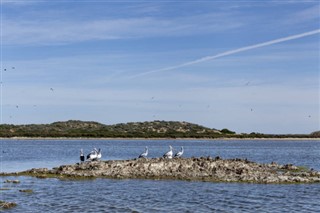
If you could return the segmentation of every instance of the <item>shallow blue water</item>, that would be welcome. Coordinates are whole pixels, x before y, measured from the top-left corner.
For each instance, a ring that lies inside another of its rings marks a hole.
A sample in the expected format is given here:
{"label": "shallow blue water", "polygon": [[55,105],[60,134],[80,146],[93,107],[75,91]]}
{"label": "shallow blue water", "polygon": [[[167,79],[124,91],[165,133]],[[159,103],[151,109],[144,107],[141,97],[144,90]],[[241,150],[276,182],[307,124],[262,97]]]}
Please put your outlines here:
{"label": "shallow blue water", "polygon": [[[7,212],[135,212],[269,212],[320,212],[320,184],[278,185],[226,183],[213,183],[178,181],[124,180],[101,179],[80,181],[63,181],[55,179],[38,179],[30,177],[0,177],[1,188],[10,188],[5,191],[0,191],[0,200],[16,202],[18,206]],[[136,140],[79,140],[1,140],[1,171],[5,172],[26,170],[31,168],[46,167],[54,167],[63,164],[70,164],[78,162],[79,156],[79,149],[83,148],[86,154],[95,147],[101,148],[103,152],[103,159],[131,159],[136,157],[143,151],[145,146],[149,147],[150,157],[158,157],[168,150],[170,143],[178,151],[182,145],[185,149],[185,157],[198,156],[220,156],[224,158],[245,158],[263,163],[274,161],[283,164],[290,163],[301,165],[320,170],[320,141],[212,141],[162,140],[158,141]],[[22,182],[18,184],[2,183],[7,179],[18,179]],[[19,192],[19,189],[33,189],[34,193],[30,194]]]}

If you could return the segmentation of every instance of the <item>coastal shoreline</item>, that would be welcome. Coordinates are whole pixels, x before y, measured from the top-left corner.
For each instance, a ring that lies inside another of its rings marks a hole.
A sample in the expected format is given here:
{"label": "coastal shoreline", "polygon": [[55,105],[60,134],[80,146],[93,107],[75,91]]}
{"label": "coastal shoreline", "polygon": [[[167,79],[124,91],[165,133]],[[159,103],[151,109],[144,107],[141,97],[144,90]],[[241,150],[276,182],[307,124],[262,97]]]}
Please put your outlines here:
{"label": "coastal shoreline", "polygon": [[138,140],[147,140],[145,141],[152,140],[194,140],[217,141],[221,140],[226,141],[238,141],[236,140],[242,141],[246,140],[259,141],[264,141],[268,140],[277,141],[320,141],[320,138],[102,138],[82,137],[31,137],[14,137],[8,138],[0,137],[0,141],[3,140],[71,140],[122,140],[133,140],[131,141]]}

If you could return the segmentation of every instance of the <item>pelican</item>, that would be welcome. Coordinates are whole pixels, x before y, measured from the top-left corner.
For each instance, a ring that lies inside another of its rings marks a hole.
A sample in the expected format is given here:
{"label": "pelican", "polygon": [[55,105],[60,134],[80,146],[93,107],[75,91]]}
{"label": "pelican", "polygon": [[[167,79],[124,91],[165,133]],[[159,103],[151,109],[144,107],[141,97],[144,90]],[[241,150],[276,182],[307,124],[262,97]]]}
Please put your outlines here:
{"label": "pelican", "polygon": [[92,161],[96,159],[98,155],[97,151],[95,148],[92,152],[91,150],[91,153],[87,155],[87,160],[91,160]]}
{"label": "pelican", "polygon": [[[101,159],[102,155],[100,147],[97,152],[97,157],[96,158],[97,160]],[[95,150],[96,150],[96,149],[95,148]]]}
{"label": "pelican", "polygon": [[181,145],[181,150],[180,151],[176,153],[174,157],[177,158],[181,157],[183,155],[184,151],[183,145],[182,147]]}
{"label": "pelican", "polygon": [[83,149],[81,149],[80,152],[80,160],[82,163],[85,159],[83,152]]}
{"label": "pelican", "polygon": [[169,151],[162,156],[165,158],[167,158],[172,159],[173,153],[173,149],[171,145],[169,145],[170,151]]}
{"label": "pelican", "polygon": [[146,158],[148,154],[148,148],[146,145],[145,150],[145,151],[139,155],[139,158]]}

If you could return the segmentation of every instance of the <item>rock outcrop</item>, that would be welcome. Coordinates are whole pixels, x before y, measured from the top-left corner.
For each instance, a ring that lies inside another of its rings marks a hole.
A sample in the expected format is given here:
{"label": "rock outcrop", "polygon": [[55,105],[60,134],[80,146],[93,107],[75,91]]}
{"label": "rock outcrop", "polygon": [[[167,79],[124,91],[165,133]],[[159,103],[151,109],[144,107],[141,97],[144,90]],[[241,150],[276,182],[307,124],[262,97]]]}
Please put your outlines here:
{"label": "rock outcrop", "polygon": [[[249,161],[245,159],[228,159],[224,160],[218,157],[214,158],[208,157],[202,157],[200,158],[187,158],[165,159],[161,158],[145,159],[121,160],[98,161],[79,163],[72,165],[63,165],[50,170],[45,168],[41,169],[32,169],[27,171],[10,174],[13,175],[29,175],[36,176],[40,178],[52,177],[65,178],[88,178],[95,177],[116,178],[159,179],[171,179],[197,181],[224,182],[238,182],[261,183],[320,183],[320,172],[294,166],[290,164],[286,165],[280,165],[276,163],[265,164],[261,164]],[[11,175],[8,173],[6,174],[2,173],[2,175]]]}
{"label": "rock outcrop", "polygon": [[13,207],[17,206],[17,204],[13,202],[9,202],[0,200],[0,210],[13,208]]}

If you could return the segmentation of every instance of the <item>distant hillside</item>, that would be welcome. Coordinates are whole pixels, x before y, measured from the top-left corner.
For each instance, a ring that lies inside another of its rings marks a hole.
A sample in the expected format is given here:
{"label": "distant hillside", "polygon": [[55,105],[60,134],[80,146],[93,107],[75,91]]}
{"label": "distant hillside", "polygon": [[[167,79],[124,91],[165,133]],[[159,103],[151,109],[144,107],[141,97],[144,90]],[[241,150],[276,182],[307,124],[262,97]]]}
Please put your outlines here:
{"label": "distant hillside", "polygon": [[73,120],[62,122],[55,122],[51,124],[41,124],[19,125],[10,125],[6,124],[0,125],[0,137],[98,137],[96,138],[105,137],[112,137],[131,138],[135,137],[150,138],[176,138],[180,137],[184,138],[188,137],[195,138],[202,138],[206,137],[211,138],[218,137],[222,134],[227,135],[217,130],[186,122],[168,121],[137,122],[123,123],[112,125],[107,125],[96,122],[92,122]]}
{"label": "distant hillside", "polygon": [[314,137],[320,138],[320,131],[316,131],[310,134],[310,135]]}
{"label": "distant hillside", "polygon": [[237,134],[234,132],[227,129],[217,130],[186,122],[172,121],[135,122],[123,123],[112,125],[107,125],[96,122],[88,121],[68,120],[70,121],[61,121],[48,124],[11,125],[7,124],[0,125],[0,137],[4,137],[8,138],[15,137],[72,137],[77,138],[77,137],[100,138],[226,138],[230,137],[241,138],[282,138],[291,137],[300,138],[305,137],[316,138],[320,137],[319,132],[315,132],[309,135],[268,135],[259,133],[241,134]]}

